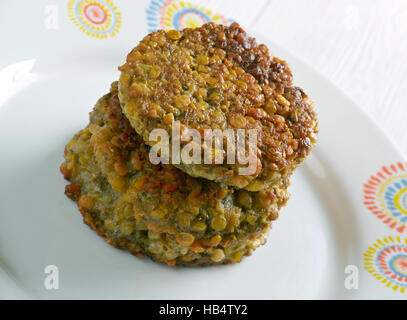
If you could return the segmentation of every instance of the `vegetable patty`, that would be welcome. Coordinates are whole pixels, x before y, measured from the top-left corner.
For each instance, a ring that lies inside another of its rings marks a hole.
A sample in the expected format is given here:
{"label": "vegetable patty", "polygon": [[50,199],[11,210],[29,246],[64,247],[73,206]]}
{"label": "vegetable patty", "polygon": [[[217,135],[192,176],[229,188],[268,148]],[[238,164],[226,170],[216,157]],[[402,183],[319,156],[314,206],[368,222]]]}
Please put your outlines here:
{"label": "vegetable patty", "polygon": [[[312,101],[300,88],[293,86],[291,71],[285,62],[272,56],[264,44],[259,45],[235,23],[228,27],[209,23],[199,28],[191,29],[165,31],[161,30],[148,35],[129,53],[125,64],[120,67],[119,96],[123,110],[131,125],[148,145],[156,144],[149,139],[150,133],[157,128],[165,129],[170,135],[175,121],[180,121],[181,130],[196,129],[201,133],[201,140],[205,129],[235,130],[240,129],[248,130],[255,129],[258,133],[257,142],[254,151],[256,159],[256,169],[252,175],[240,175],[238,170],[244,166],[237,161],[233,164],[227,163],[225,155],[221,164],[205,164],[203,157],[201,164],[171,163],[192,176],[200,177],[251,191],[267,190],[269,186],[276,184],[283,178],[287,178],[301,161],[309,154],[316,140],[317,130],[317,120]],[[223,144],[220,150],[213,150],[213,154],[223,154],[226,148]],[[250,153],[247,133],[245,155]]]}
{"label": "vegetable patty", "polygon": [[239,190],[229,186],[200,178],[193,178],[171,165],[153,165],[148,158],[149,148],[131,126],[121,110],[117,92],[117,83],[112,83],[111,92],[99,99],[91,115],[89,126],[76,135],[66,148],[65,157],[66,161],[61,165],[61,171],[71,183],[66,189],[66,194],[75,201],[88,224],[115,246],[128,248],[134,253],[151,256],[156,260],[170,264],[179,263],[203,264],[236,262],[264,242],[266,234],[271,225],[271,221],[277,218],[279,209],[288,201],[287,187],[289,182],[284,178],[271,189],[254,192]]}

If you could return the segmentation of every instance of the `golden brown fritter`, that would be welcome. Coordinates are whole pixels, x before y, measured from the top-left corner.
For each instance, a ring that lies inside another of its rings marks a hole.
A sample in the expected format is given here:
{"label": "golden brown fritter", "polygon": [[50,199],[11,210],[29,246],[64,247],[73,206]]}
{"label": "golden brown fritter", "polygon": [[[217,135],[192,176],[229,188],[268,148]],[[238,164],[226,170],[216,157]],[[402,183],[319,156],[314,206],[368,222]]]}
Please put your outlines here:
{"label": "golden brown fritter", "polygon": [[205,235],[219,235],[232,234],[239,237],[255,230],[261,230],[266,225],[277,218],[279,210],[288,200],[287,186],[289,181],[283,179],[271,189],[257,192],[251,192],[244,190],[237,190],[232,187],[201,178],[194,178],[171,165],[160,164],[156,165],[152,164],[149,159],[149,148],[130,125],[126,117],[122,114],[119,101],[117,97],[117,86],[115,82],[111,88],[111,92],[100,99],[91,115],[89,130],[92,134],[90,141],[94,151],[96,161],[109,183],[117,193],[121,194],[131,206],[136,218],[148,224],[150,229],[168,233],[188,232],[195,238]]}
{"label": "golden brown fritter", "polygon": [[140,256],[150,256],[155,260],[169,264],[190,264],[197,265],[233,263],[239,261],[265,242],[267,233],[280,208],[286,203],[288,196],[286,189],[288,182],[281,181],[280,189],[276,187],[269,191],[252,192],[240,190],[200,178],[193,178],[170,165],[152,165],[148,158],[148,147],[136,133],[122,113],[117,95],[117,83],[113,83],[110,93],[99,99],[91,115],[90,125],[76,135],[66,147],[65,154],[65,161],[61,166],[61,171],[71,183],[66,186],[66,195],[76,202],[85,222],[109,243],[119,248],[128,249],[134,254]]}
{"label": "golden brown fritter", "polygon": [[124,197],[114,191],[95,163],[93,151],[90,145],[91,134],[88,127],[78,133],[66,147],[65,152],[65,161],[61,166],[61,171],[71,183],[65,187],[65,194],[76,202],[86,224],[96,231],[106,242],[115,247],[128,250],[133,254],[139,257],[149,256],[154,260],[165,263],[171,266],[176,264],[195,265],[226,264],[240,262],[243,257],[249,255],[259,246],[265,243],[269,226],[240,238],[223,238],[219,236],[205,237],[192,243],[186,233],[173,234],[151,230],[143,221],[135,219],[133,211]]}
{"label": "golden brown fritter", "polygon": [[[311,99],[299,88],[292,85],[292,75],[286,63],[278,58],[271,56],[265,45],[259,45],[251,38],[235,23],[228,27],[210,23],[194,29],[174,30],[166,32],[162,30],[149,34],[130,52],[124,65],[120,67],[119,96],[124,112],[131,124],[147,144],[154,145],[155,141],[150,141],[149,136],[155,128],[163,128],[170,134],[175,121],[181,122],[181,130],[198,129],[202,140],[204,129],[236,130],[241,129],[254,129],[259,133],[255,150],[256,164],[256,171],[250,175],[241,175],[239,169],[246,166],[238,163],[228,164],[225,156],[222,164],[200,164],[172,163],[193,177],[201,177],[252,191],[266,190],[270,186],[289,176],[296,167],[309,153],[316,140],[317,128],[317,120]],[[249,155],[248,142],[248,135],[246,134],[246,155]],[[213,152],[219,154],[227,148],[223,145],[221,149]]]}

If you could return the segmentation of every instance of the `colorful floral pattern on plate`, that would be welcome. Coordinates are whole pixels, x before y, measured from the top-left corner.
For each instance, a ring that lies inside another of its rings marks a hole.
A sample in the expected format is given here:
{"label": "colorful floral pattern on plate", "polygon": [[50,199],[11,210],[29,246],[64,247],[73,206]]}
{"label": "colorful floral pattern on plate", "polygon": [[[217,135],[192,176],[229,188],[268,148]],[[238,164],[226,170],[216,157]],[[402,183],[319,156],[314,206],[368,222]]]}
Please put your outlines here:
{"label": "colorful floral pattern on plate", "polygon": [[388,166],[383,166],[380,171],[370,177],[370,179],[364,185],[364,203],[369,210],[384,223],[400,233],[406,233],[407,229],[407,164],[399,162]]}
{"label": "colorful floral pattern on plate", "polygon": [[227,19],[220,14],[216,14],[209,10],[201,6],[188,2],[176,0],[152,0],[147,10],[146,9],[147,19],[148,31],[153,32],[159,29],[162,29],[166,30],[171,29],[181,30],[188,27],[191,28],[198,27],[207,22],[214,22],[218,24],[227,24],[233,21]]}
{"label": "colorful floral pattern on plate", "polygon": [[403,239],[398,236],[392,237],[390,236],[383,239],[379,239],[371,246],[368,249],[364,254],[364,265],[366,270],[382,283],[396,291],[407,292],[407,238]]}
{"label": "colorful floral pattern on plate", "polygon": [[112,1],[108,0],[69,0],[67,5],[68,9],[68,15],[71,21],[87,35],[96,38],[106,39],[108,37],[114,37],[119,32],[121,24],[121,14]]}

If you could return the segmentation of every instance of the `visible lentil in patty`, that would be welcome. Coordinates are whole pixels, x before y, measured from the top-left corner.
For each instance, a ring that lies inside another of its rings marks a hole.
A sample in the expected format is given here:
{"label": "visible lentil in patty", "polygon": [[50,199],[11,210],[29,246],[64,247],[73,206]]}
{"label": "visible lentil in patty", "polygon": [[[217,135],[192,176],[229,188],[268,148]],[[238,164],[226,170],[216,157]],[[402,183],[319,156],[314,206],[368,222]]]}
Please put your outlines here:
{"label": "visible lentil in patty", "polygon": [[277,218],[279,209],[288,201],[287,180],[281,180],[279,185],[267,191],[251,192],[220,184],[200,178],[191,177],[171,165],[152,165],[148,158],[149,148],[131,126],[121,110],[117,94],[117,83],[113,83],[110,93],[99,99],[90,117],[91,121],[88,127],[76,135],[66,148],[65,161],[61,166],[62,173],[71,183],[66,188],[66,194],[77,203],[86,223],[94,229],[110,243],[117,247],[128,248],[133,254],[150,256],[156,260],[170,264],[207,264],[239,262],[243,256],[248,255],[258,246],[264,243],[266,234],[271,225],[271,221]]}
{"label": "visible lentil in patty", "polygon": [[208,23],[199,28],[191,29],[165,31],[161,30],[148,35],[130,52],[124,65],[120,67],[119,96],[124,113],[132,126],[148,145],[154,145],[154,141],[149,140],[150,133],[157,128],[163,128],[170,134],[175,121],[179,121],[182,129],[198,129],[202,136],[205,129],[235,130],[240,129],[256,129],[259,135],[255,151],[257,168],[252,175],[240,175],[239,170],[243,165],[226,163],[226,156],[222,164],[198,164],[172,163],[178,168],[195,177],[201,177],[252,191],[266,190],[270,186],[289,176],[296,167],[310,152],[316,140],[317,130],[317,120],[312,101],[301,89],[292,85],[292,73],[285,62],[272,56],[264,44],[259,45],[235,23],[230,26],[225,26]]}
{"label": "visible lentil in patty", "polygon": [[179,232],[189,232],[196,237],[204,234],[209,235],[234,233],[245,234],[255,229],[259,229],[278,217],[279,210],[288,200],[287,186],[289,180],[283,179],[271,189],[255,192],[250,192],[246,190],[238,190],[225,184],[215,182],[201,178],[194,178],[171,165],[160,164],[156,165],[152,164],[149,159],[149,148],[130,125],[128,120],[122,113],[117,95],[117,83],[113,83],[110,93],[100,99],[91,115],[91,119],[89,129],[92,134],[90,141],[94,151],[96,161],[114,190],[125,197],[132,206],[135,216],[160,232],[164,231],[172,233]]}

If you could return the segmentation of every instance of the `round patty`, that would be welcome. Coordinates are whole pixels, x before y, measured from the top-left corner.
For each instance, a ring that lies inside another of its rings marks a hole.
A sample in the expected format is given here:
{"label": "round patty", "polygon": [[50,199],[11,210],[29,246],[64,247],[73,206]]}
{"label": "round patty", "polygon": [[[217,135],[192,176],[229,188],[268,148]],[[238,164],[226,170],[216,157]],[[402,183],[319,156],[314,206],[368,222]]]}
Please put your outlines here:
{"label": "round patty", "polygon": [[159,232],[149,224],[142,220],[136,218],[131,206],[124,196],[113,189],[95,162],[95,157],[90,142],[92,134],[87,127],[78,133],[67,145],[65,151],[65,161],[61,166],[61,171],[71,183],[66,186],[65,193],[71,199],[76,202],[85,222],[110,244],[117,248],[128,249],[133,254],[140,257],[148,256],[157,261],[166,263],[171,266],[177,264],[200,265],[238,263],[244,256],[248,256],[259,246],[266,242],[266,236],[270,226],[265,224],[263,229],[259,229],[244,236],[232,237],[222,237],[218,235],[206,236],[191,241],[189,233],[177,233]]}
{"label": "round patty", "polygon": [[171,165],[160,164],[155,165],[150,162],[149,155],[150,148],[134,130],[122,112],[117,94],[117,83],[113,83],[110,93],[100,99],[91,115],[89,129],[92,134],[90,141],[94,150],[96,162],[114,190],[125,198],[131,206],[136,218],[148,224],[149,228],[161,232],[177,233],[179,232],[190,233],[195,239],[204,236],[225,235],[232,234],[239,237],[256,230],[262,230],[265,226],[278,217],[279,210],[288,201],[288,179],[281,179],[278,184],[267,190],[252,192],[245,190],[238,190],[225,184],[215,182],[201,178],[194,178]]}
{"label": "round patty", "polygon": [[258,246],[264,243],[267,232],[271,225],[271,221],[277,218],[279,209],[288,201],[287,185],[288,181],[282,179],[278,185],[267,191],[251,192],[244,190],[238,190],[224,184],[219,184],[200,178],[193,178],[171,165],[152,165],[148,158],[149,148],[131,126],[121,110],[117,94],[117,83],[113,83],[110,93],[99,99],[90,117],[91,121],[87,129],[80,132],[66,147],[65,156],[66,161],[61,165],[61,171],[72,183],[66,187],[66,194],[77,202],[85,221],[110,243],[116,246],[129,249],[134,253],[140,255],[148,255],[159,261],[165,262],[171,265],[176,263],[203,264],[239,262],[243,256],[248,255]]}
{"label": "round patty", "polygon": [[[265,45],[259,45],[235,23],[228,27],[209,23],[199,28],[191,29],[165,31],[161,30],[148,35],[129,53],[125,64],[119,68],[121,72],[119,83],[119,97],[124,112],[131,124],[147,144],[154,145],[156,141],[150,141],[150,133],[157,128],[165,129],[170,136],[175,121],[179,121],[182,132],[188,129],[198,129],[202,141],[205,129],[233,130],[242,129],[246,130],[246,147],[244,151],[246,156],[254,156],[255,169],[251,175],[242,175],[240,169],[247,166],[238,162],[234,164],[227,161],[225,142],[218,151],[212,148],[212,154],[222,154],[221,164],[212,163],[204,164],[204,152],[202,152],[201,164],[177,163],[170,158],[170,162],[193,177],[201,177],[252,191],[263,190],[289,176],[296,167],[310,152],[316,140],[317,128],[317,120],[312,101],[301,89],[292,85],[292,75],[286,63],[278,58],[271,56]],[[254,129],[259,134],[254,149],[248,149],[249,129]]]}

